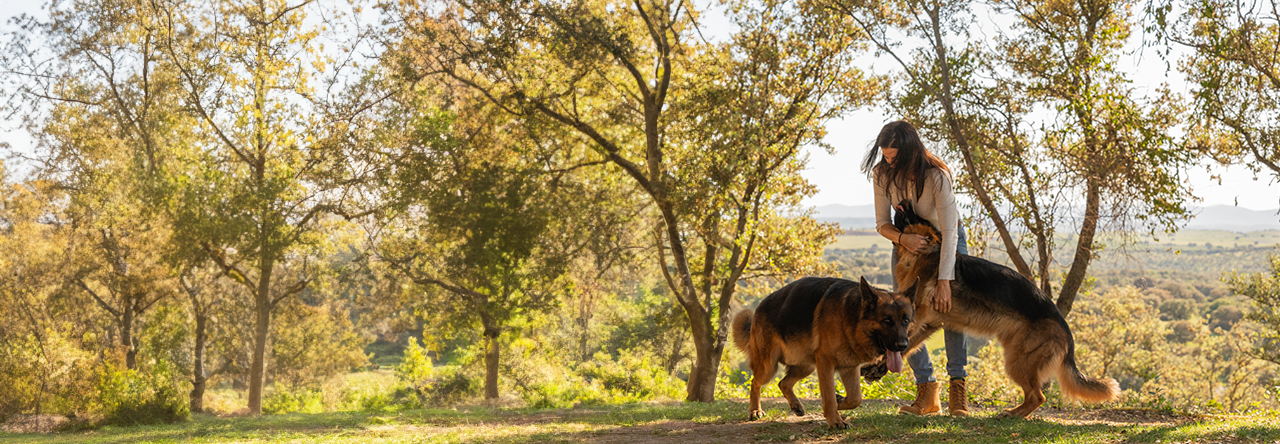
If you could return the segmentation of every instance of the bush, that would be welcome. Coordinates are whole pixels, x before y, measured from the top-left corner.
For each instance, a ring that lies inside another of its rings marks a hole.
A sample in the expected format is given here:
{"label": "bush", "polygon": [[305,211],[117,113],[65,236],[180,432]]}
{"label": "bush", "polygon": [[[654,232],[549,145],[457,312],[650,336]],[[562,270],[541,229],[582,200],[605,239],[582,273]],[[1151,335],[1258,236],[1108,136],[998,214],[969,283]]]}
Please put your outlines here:
{"label": "bush", "polygon": [[1162,315],[1163,320],[1185,320],[1190,318],[1196,311],[1196,305],[1194,301],[1189,299],[1173,299],[1164,302],[1159,305],[1159,310]]}
{"label": "bush", "polygon": [[425,406],[433,406],[452,405],[479,396],[483,385],[479,380],[469,377],[460,366],[449,366],[439,368],[435,377],[427,380],[416,387],[419,399]]}
{"label": "bush", "polygon": [[425,350],[412,336],[405,350],[403,359],[395,370],[397,378],[402,387],[389,395],[371,397],[362,402],[362,408],[369,410],[385,410],[397,408],[419,408],[425,406],[453,405],[479,395],[482,384],[470,377],[458,366],[434,367]]}
{"label": "bush", "polygon": [[1198,334],[1197,327],[1193,322],[1185,320],[1170,323],[1169,329],[1170,331],[1166,337],[1170,342],[1179,343],[1185,343],[1194,340]]}
{"label": "bush", "polygon": [[277,381],[271,390],[262,398],[262,413],[267,414],[281,414],[297,412],[312,413],[319,413],[324,411],[322,391],[305,388],[291,388]]}
{"label": "bush", "polygon": [[101,423],[105,425],[134,425],[164,423],[173,423],[187,420],[190,416],[188,399],[175,383],[174,370],[172,366],[163,361],[159,361],[146,372],[119,368],[113,364],[107,364],[100,375],[98,388],[103,416]]}
{"label": "bush", "polygon": [[650,357],[633,350],[619,351],[619,357],[615,360],[608,353],[599,352],[594,355],[592,361],[583,363],[576,369],[588,384],[599,384],[601,398],[587,401],[611,403],[633,402],[657,398],[678,398],[683,388],[680,381],[666,373],[665,369],[653,362]]}
{"label": "bush", "polygon": [[1244,318],[1244,312],[1240,307],[1229,305],[1219,307],[1210,314],[1210,328],[1215,329],[1219,328],[1228,331]]}

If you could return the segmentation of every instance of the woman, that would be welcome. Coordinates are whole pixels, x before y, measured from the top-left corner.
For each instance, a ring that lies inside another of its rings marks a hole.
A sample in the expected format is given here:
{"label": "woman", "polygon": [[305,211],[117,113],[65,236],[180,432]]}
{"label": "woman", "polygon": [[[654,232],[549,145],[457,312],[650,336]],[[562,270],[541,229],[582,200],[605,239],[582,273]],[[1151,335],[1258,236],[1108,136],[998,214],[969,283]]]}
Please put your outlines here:
{"label": "woman", "polygon": [[[959,223],[950,170],[941,160],[924,147],[915,128],[905,121],[894,121],[884,126],[864,160],[862,170],[870,176],[874,184],[877,233],[914,254],[928,243],[924,236],[902,233],[892,225],[889,209],[905,200],[911,202],[915,213],[939,227],[942,234],[942,251],[936,288],[933,299],[935,309],[945,313],[951,309],[951,282],[954,278],[956,254],[967,254],[965,234]],[[947,360],[947,371],[950,377],[949,411],[952,416],[968,416],[965,385],[967,353],[966,338],[962,333],[943,328]],[[909,356],[907,360],[915,375],[917,386],[916,400],[910,405],[901,407],[899,413],[922,415],[940,412],[938,388],[928,350],[922,345],[919,351]],[[890,266],[896,266],[898,257],[895,247]]]}

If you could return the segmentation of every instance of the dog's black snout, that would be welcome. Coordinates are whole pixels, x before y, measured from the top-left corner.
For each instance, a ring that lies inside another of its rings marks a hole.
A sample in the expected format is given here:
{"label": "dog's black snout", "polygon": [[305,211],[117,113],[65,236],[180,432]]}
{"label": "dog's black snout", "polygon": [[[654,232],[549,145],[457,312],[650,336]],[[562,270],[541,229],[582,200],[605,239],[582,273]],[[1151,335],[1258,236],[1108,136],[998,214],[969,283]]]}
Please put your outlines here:
{"label": "dog's black snout", "polygon": [[909,344],[907,339],[903,339],[894,343],[892,349],[894,351],[899,351],[897,352],[905,351],[908,347]]}

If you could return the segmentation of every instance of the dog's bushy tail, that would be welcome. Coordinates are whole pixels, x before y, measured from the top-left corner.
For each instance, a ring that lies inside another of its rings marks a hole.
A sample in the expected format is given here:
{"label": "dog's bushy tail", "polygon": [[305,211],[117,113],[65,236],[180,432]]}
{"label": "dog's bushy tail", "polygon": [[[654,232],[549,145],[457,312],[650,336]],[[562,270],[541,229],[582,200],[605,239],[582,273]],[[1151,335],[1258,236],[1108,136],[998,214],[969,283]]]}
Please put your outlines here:
{"label": "dog's bushy tail", "polygon": [[735,317],[732,323],[732,329],[734,344],[739,350],[748,351],[748,345],[750,338],[750,333],[752,325],[754,312],[750,309],[742,309]]}
{"label": "dog's bushy tail", "polygon": [[1058,370],[1058,380],[1065,394],[1090,402],[1103,402],[1115,399],[1120,392],[1118,382],[1112,378],[1090,378],[1083,375],[1078,368],[1075,360],[1074,347],[1074,341],[1069,329],[1067,330],[1068,344],[1067,351]]}

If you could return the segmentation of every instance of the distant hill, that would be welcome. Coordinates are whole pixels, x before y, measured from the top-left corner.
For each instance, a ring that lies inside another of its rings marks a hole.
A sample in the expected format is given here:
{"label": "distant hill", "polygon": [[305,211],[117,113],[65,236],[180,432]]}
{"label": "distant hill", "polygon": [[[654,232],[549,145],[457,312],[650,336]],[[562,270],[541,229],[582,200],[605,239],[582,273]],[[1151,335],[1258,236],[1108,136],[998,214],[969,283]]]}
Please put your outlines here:
{"label": "distant hill", "polygon": [[854,205],[833,204],[816,207],[815,218],[821,221],[838,223],[845,230],[870,230],[875,228],[875,221],[873,205]]}
{"label": "distant hill", "polygon": [[1220,230],[1240,232],[1247,232],[1280,229],[1280,215],[1277,209],[1263,210],[1251,210],[1234,206],[1220,205],[1205,207],[1197,212],[1195,217],[1187,224],[1186,229],[1199,230]]}
{"label": "distant hill", "polygon": [[[1280,209],[1256,210],[1224,205],[1213,205],[1195,211],[1195,216],[1184,229],[1191,230],[1219,230],[1239,232],[1248,232],[1268,230],[1280,230]],[[815,207],[817,220],[839,223],[846,230],[874,229],[875,225],[873,205],[854,205],[833,204]]]}

